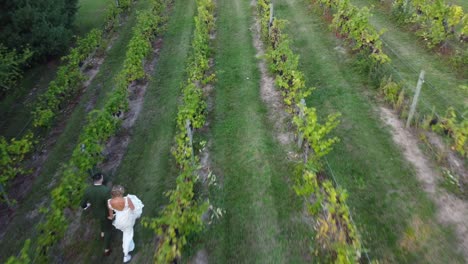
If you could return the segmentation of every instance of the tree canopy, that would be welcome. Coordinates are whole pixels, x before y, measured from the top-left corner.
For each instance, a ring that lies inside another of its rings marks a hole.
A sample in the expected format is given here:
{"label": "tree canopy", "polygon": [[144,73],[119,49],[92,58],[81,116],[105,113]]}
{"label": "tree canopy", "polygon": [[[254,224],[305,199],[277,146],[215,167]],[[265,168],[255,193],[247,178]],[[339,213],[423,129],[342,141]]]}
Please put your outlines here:
{"label": "tree canopy", "polygon": [[51,56],[59,55],[67,48],[73,35],[72,28],[77,7],[78,0],[2,0],[0,3],[0,43],[11,49],[23,50],[29,48],[33,53],[33,60],[41,60]]}

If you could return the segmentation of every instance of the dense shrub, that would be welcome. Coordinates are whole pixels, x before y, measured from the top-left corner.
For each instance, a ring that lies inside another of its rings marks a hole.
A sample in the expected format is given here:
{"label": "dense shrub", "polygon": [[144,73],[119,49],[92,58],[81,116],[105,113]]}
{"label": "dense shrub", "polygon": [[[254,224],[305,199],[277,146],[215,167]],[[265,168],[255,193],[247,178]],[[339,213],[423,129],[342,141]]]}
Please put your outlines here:
{"label": "dense shrub", "polygon": [[77,8],[78,0],[36,0],[32,1],[24,0],[3,0],[0,4],[0,26],[0,39],[4,45],[11,49],[16,48],[23,49],[29,46],[34,55],[34,59],[44,59],[50,56],[55,56],[60,54],[67,49],[73,36],[72,29]]}

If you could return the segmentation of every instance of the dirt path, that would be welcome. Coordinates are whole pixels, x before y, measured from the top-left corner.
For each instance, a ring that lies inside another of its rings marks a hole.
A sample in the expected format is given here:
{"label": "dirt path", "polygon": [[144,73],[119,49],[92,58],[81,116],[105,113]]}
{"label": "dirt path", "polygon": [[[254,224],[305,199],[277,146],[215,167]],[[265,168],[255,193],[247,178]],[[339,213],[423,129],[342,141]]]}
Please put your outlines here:
{"label": "dirt path", "polygon": [[466,194],[468,193],[468,170],[465,165],[465,161],[452,149],[444,142],[441,136],[433,132],[427,131],[423,131],[427,137],[428,141],[435,149],[435,151],[441,155],[443,160],[444,166],[448,166],[449,170],[455,173],[459,176],[459,179],[462,186],[462,192]]}
{"label": "dirt path", "polygon": [[[274,123],[276,132],[276,136],[279,142],[284,146],[291,144],[294,140],[294,135],[288,127],[289,120],[292,120],[292,116],[287,114],[284,108],[281,92],[275,88],[275,80],[268,72],[265,60],[261,59],[265,53],[264,45],[260,38],[260,24],[257,17],[255,15],[255,22],[251,29],[253,37],[253,44],[257,52],[256,56],[258,58],[258,66],[261,74],[260,89],[262,99],[266,104],[269,110],[269,115],[270,121]],[[251,5],[253,9],[256,7],[256,1],[252,0]]]}
{"label": "dirt path", "polygon": [[403,151],[405,157],[414,167],[416,171],[416,175],[422,184],[424,189],[434,201],[437,204],[438,210],[437,218],[440,223],[447,225],[454,225],[457,235],[460,241],[460,250],[464,255],[468,263],[468,202],[464,201],[457,197],[438,187],[438,182],[442,177],[433,167],[418,147],[418,139],[405,128],[403,123],[394,112],[384,107],[380,107],[381,118],[387,125],[391,127],[392,135],[394,141]]}
{"label": "dirt path", "polygon": [[[122,129],[117,135],[112,137],[105,146],[104,154],[106,157],[105,161],[99,165],[99,169],[106,175],[114,175],[116,170],[120,164],[129,144],[131,135],[131,130],[140,114],[143,106],[145,94],[149,84],[149,81],[139,82],[138,81],[131,84],[129,88],[129,110],[124,114],[123,118]],[[145,63],[145,72],[147,76],[153,76],[155,68],[163,42],[163,38],[158,38],[153,43],[153,52],[152,59]]]}

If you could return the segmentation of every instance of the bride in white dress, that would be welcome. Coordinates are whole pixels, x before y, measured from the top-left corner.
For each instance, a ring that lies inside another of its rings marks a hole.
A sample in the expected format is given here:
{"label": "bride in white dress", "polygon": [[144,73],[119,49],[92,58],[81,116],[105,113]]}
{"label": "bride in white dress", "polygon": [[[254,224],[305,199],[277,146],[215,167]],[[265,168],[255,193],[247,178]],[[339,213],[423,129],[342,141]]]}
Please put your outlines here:
{"label": "bride in white dress", "polygon": [[136,220],[140,217],[142,213],[142,209],[144,206],[140,199],[139,199],[134,195],[129,194],[125,197],[123,197],[125,190],[122,186],[118,185],[113,186],[111,193],[112,197],[113,198],[108,200],[109,215],[109,219],[113,219],[115,215],[115,218],[113,224],[115,227],[123,232],[123,240],[122,245],[124,256],[123,262],[129,262],[132,256],[128,253],[134,250],[135,246],[133,239],[134,232],[133,229]]}

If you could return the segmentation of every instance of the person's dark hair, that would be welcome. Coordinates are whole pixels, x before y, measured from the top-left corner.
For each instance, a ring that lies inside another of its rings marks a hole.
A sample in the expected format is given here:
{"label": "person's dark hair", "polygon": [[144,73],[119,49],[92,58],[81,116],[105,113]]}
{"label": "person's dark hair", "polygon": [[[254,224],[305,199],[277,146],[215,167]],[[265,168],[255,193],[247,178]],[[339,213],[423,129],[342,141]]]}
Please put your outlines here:
{"label": "person's dark hair", "polygon": [[101,173],[97,173],[93,175],[92,178],[94,182],[96,182],[102,179],[103,179],[103,174]]}

